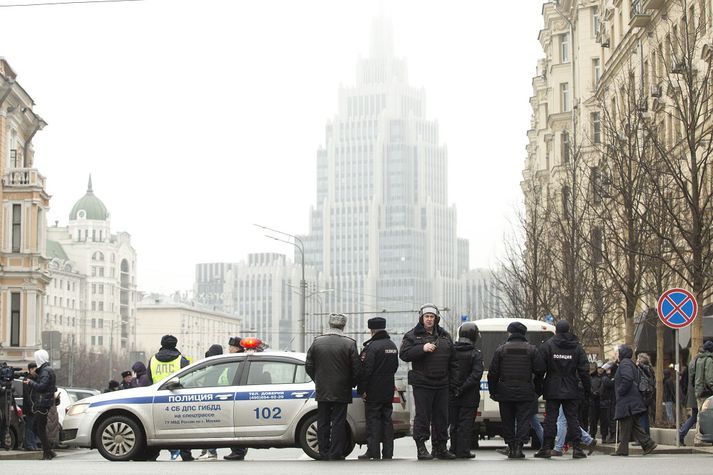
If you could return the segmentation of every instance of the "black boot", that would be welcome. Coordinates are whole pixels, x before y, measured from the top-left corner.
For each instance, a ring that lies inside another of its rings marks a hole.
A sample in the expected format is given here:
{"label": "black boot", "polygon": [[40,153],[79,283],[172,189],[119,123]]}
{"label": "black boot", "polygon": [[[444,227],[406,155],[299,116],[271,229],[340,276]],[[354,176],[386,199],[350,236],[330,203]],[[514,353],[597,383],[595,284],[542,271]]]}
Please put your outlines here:
{"label": "black boot", "polygon": [[515,454],[513,458],[520,459],[526,458],[523,452],[523,444],[521,443],[515,443],[514,446]]}
{"label": "black boot", "polygon": [[582,446],[581,441],[574,443],[572,454],[572,455],[574,459],[581,458],[587,458],[587,456],[582,449]]}
{"label": "black boot", "polygon": [[425,444],[425,441],[421,440],[416,440],[417,452],[417,456],[418,460],[431,460],[434,458],[433,457],[428,451]]}
{"label": "black boot", "polygon": [[544,448],[540,448],[534,455],[535,458],[551,458],[551,454],[550,450]]}
{"label": "black boot", "polygon": [[443,460],[451,460],[457,458],[454,454],[450,452],[446,449],[446,442],[434,442],[433,455],[436,458]]}

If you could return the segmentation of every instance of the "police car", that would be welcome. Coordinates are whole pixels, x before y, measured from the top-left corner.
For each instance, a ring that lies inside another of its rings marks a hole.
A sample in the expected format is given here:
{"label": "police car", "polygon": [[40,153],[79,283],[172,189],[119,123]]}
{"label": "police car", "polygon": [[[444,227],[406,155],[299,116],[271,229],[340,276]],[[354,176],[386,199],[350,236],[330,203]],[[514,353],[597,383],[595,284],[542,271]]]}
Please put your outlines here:
{"label": "police car", "polygon": [[[315,459],[320,459],[316,430],[317,410],[314,384],[305,371],[305,353],[252,351],[260,345],[259,339],[242,339],[241,345],[248,347],[248,352],[214,356],[189,365],[162,381],[151,386],[106,393],[78,401],[69,407],[63,424],[62,439],[65,444],[96,449],[109,461],[154,460],[161,449],[189,449],[239,446],[253,448],[286,447],[301,447],[306,454]],[[364,405],[357,393],[353,392],[353,403],[348,406],[348,441],[345,456],[353,451],[355,444],[366,444]],[[408,435],[410,427],[409,413],[400,393],[395,390],[393,405],[394,434],[396,438]]]}

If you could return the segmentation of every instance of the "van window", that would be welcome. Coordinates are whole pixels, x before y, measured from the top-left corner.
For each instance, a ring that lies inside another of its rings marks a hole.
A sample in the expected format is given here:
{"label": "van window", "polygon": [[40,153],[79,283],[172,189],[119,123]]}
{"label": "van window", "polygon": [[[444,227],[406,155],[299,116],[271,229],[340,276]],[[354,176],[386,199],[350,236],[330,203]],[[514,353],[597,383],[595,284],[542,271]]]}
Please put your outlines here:
{"label": "van window", "polygon": [[[506,342],[508,335],[507,331],[493,331],[489,332],[481,332],[481,336],[476,343],[476,348],[480,349],[482,356],[485,370],[488,370],[495,351],[498,347]],[[552,332],[532,331],[528,331],[527,336],[528,342],[539,348],[543,342],[553,336]]]}

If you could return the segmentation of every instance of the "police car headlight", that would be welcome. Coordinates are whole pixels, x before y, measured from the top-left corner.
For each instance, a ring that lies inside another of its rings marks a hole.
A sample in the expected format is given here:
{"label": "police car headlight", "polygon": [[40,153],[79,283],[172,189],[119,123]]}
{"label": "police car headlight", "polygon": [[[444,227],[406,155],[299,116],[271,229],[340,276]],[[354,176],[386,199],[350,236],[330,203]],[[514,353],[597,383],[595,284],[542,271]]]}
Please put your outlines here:
{"label": "police car headlight", "polygon": [[90,405],[89,403],[81,403],[79,404],[75,404],[68,408],[66,414],[69,416],[78,415],[84,413]]}

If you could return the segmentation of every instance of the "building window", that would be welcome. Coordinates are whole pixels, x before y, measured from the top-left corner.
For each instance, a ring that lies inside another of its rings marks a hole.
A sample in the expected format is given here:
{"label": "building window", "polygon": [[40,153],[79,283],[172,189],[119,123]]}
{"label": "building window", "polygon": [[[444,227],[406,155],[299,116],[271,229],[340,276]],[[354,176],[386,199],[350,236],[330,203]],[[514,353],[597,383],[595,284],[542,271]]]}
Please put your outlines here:
{"label": "building window", "polygon": [[20,347],[21,312],[20,314],[21,307],[21,294],[18,292],[13,292],[11,295],[10,341],[10,347]]}
{"label": "building window", "polygon": [[598,9],[598,7],[593,7],[592,10],[592,37],[596,37],[596,35],[600,32],[601,24],[601,20],[600,15]]}
{"label": "building window", "polygon": [[570,95],[568,83],[560,83],[560,90],[561,112],[567,112],[571,110]]}
{"label": "building window", "polygon": [[562,163],[565,164],[569,163],[570,159],[570,146],[569,133],[566,131],[562,131]]}
{"label": "building window", "polygon": [[96,311],[96,302],[94,301],[91,302],[91,307],[92,311]]}
{"label": "building window", "polygon": [[567,186],[562,187],[562,207],[566,218],[570,218],[571,216],[571,189]]}
{"label": "building window", "polygon": [[98,309],[99,311],[103,311],[104,309],[104,303],[103,301],[99,301],[98,304]]}
{"label": "building window", "polygon": [[98,342],[97,342],[99,346],[103,346],[103,336],[98,336],[97,338]]}
{"label": "building window", "polygon": [[595,89],[598,87],[601,76],[601,63],[600,58],[593,58],[592,61],[593,80],[593,84]]}
{"label": "building window", "polygon": [[602,232],[601,228],[595,227],[592,231],[591,239],[592,247],[592,260],[593,264],[600,264],[603,260],[603,251],[602,246],[603,242],[602,237]]}
{"label": "building window", "polygon": [[560,35],[560,53],[561,63],[568,63],[570,60],[570,47],[569,34],[565,33]]}
{"label": "building window", "polygon": [[601,143],[601,127],[600,112],[591,112],[592,136],[592,140],[595,145]]}
{"label": "building window", "polygon": [[97,337],[93,336],[91,338],[91,345],[94,346],[96,345],[96,338]]}
{"label": "building window", "polygon": [[100,329],[103,328],[103,319],[99,318],[101,319],[98,319],[98,326]]}
{"label": "building window", "polygon": [[20,252],[21,246],[21,219],[22,205],[18,204],[13,204],[12,209],[12,252]]}

